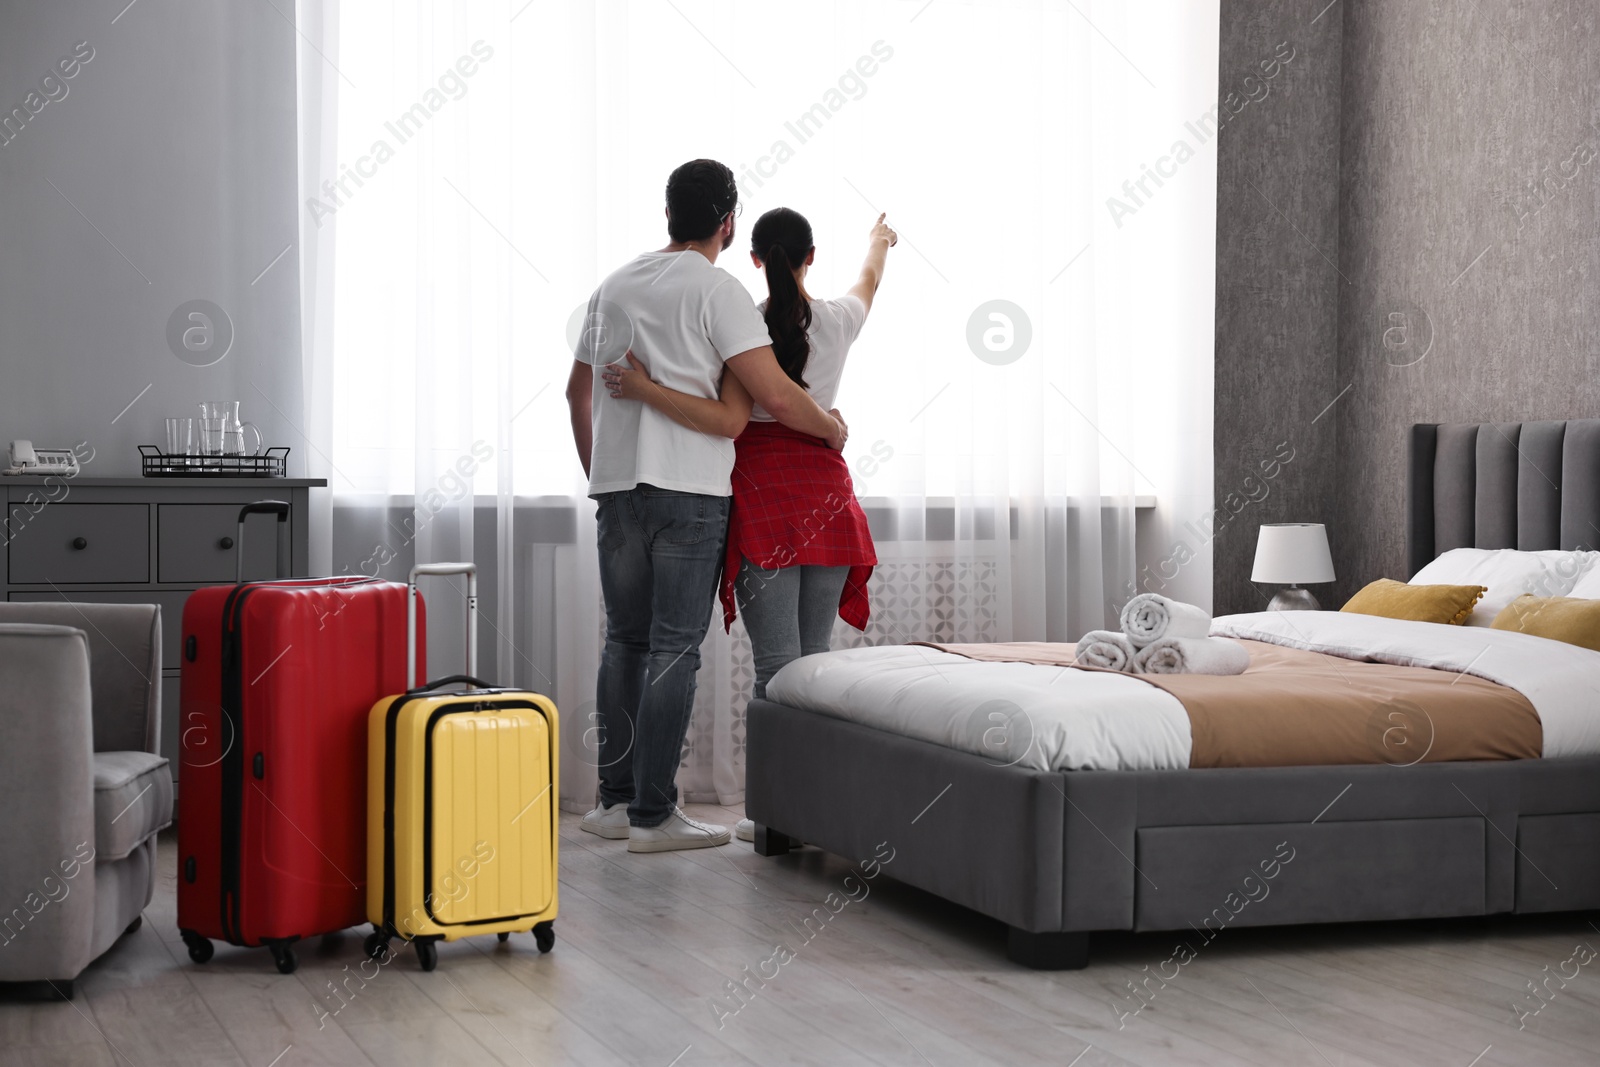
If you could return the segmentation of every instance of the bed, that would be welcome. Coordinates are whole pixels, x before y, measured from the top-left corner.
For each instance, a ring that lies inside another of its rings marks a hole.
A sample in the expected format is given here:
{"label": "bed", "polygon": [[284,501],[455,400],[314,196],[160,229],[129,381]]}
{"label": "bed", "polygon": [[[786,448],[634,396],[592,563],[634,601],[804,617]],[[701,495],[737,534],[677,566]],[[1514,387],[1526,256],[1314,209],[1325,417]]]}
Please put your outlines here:
{"label": "bed", "polygon": [[[1149,754],[1124,744],[1111,763],[1072,749],[1072,728],[1043,746],[1052,725],[1033,721],[1030,700],[1000,694],[972,709],[966,730],[998,729],[998,751],[967,750],[907,727],[913,717],[867,706],[863,722],[782,702],[825,704],[822,696],[793,682],[817,656],[786,667],[748,713],[747,815],[756,823],[756,852],[780,856],[802,841],[853,860],[892,855],[886,874],[1006,923],[1008,956],[1022,965],[1053,970],[1087,966],[1093,931],[1192,930],[1197,945],[1227,927],[1571,911],[1600,907],[1600,748],[1600,674],[1579,658],[1559,661],[1566,691],[1531,695],[1545,722],[1545,747],[1537,758],[1430,759],[1422,749],[1434,730],[1409,707],[1374,701],[1369,738],[1381,753],[1375,761],[1320,765],[1191,768],[1162,747],[1161,722],[1151,727]],[[1594,550],[1600,542],[1600,419],[1548,422],[1415,426],[1410,443],[1406,544],[1412,573],[1451,549]],[[1506,683],[1524,644],[1465,664],[1448,648],[1434,668]],[[1240,615],[1221,622],[1222,631],[1271,636],[1272,619]],[[1324,626],[1302,617],[1300,647],[1314,647]],[[1028,759],[1011,736],[1018,721],[1026,721]]]}

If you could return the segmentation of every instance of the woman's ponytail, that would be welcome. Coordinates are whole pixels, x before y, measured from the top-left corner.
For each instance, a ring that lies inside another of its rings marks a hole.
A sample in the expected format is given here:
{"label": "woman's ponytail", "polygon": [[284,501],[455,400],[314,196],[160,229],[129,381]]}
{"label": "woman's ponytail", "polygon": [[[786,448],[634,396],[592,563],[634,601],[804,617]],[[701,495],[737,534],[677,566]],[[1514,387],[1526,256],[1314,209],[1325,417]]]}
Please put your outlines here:
{"label": "woman's ponytail", "polygon": [[763,262],[769,293],[764,315],[777,361],[788,376],[802,387],[807,387],[803,375],[809,355],[808,331],[812,321],[811,305],[801,292],[794,270],[813,249],[812,234],[808,221],[792,209],[778,208],[764,214],[752,228],[752,251]]}

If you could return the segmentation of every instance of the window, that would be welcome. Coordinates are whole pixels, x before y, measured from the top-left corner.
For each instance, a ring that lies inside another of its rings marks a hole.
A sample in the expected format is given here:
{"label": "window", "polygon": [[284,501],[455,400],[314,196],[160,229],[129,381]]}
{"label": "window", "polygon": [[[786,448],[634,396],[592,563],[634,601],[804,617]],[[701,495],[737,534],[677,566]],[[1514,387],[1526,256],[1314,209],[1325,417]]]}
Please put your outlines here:
{"label": "window", "polygon": [[[834,3],[539,3],[515,12],[480,4],[342,4],[339,46],[338,184],[312,212],[337,228],[334,402],[336,486],[400,494],[434,482],[477,444],[511,448],[511,486],[518,495],[571,494],[579,487],[564,402],[568,324],[605,271],[665,242],[661,192],[670,169],[696,154],[722,159],[740,175],[745,207],[736,241],[718,260],[759,299],[766,287],[748,258],[748,230],[763,209],[787,204],[810,218],[819,244],[807,287],[816,296],[837,296],[856,279],[869,225],[882,209],[901,233],[880,297],[848,367],[838,403],[853,430],[849,452],[863,496],[1021,496],[1159,492],[1175,469],[1171,455],[1189,404],[1208,403],[1215,149],[1153,187],[1129,216],[1107,206],[1186,134],[1182,124],[1215,102],[1216,4],[1144,4],[1135,18],[1119,3]],[[484,465],[476,491],[488,492],[507,474]]]}

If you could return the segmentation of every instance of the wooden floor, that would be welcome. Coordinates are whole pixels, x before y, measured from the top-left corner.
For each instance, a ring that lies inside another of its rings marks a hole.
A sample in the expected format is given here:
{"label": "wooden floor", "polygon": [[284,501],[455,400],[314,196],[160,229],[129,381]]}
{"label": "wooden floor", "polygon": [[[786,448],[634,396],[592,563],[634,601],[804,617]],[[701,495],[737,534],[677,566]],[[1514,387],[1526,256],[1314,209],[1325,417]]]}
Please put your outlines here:
{"label": "wooden floor", "polygon": [[[302,945],[297,974],[277,975],[266,951],[222,947],[204,967],[190,964],[175,929],[174,844],[163,838],[161,882],[142,926],[83,974],[75,1002],[29,1003],[0,998],[0,1065],[297,1065],[616,1064],[679,1067],[707,1064],[1045,1064],[1080,1067],[1109,1064],[1424,1065],[1595,1064],[1600,1055],[1600,963],[1567,963],[1579,943],[1600,945],[1590,916],[1306,929],[1225,931],[1164,986],[1152,978],[1144,1011],[1118,1018],[1138,1004],[1125,983],[1158,971],[1172,954],[1174,935],[1108,935],[1098,939],[1087,971],[1037,974],[1007,962],[1001,925],[881,877],[807,941],[797,928],[851,873],[845,861],[809,848],[780,859],[761,859],[742,843],[696,852],[642,855],[578,831],[575,818],[564,815],[557,947],[542,957],[526,935],[500,946],[490,937],[440,946],[438,971],[423,974],[408,950],[362,986],[360,929]],[[782,941],[793,953],[739,1009],[725,983],[759,971]],[[1543,1002],[1532,1001],[1527,988],[1564,967],[1571,980],[1550,979]],[[731,822],[738,812],[698,806],[690,813]],[[342,1000],[327,983],[346,982]]]}

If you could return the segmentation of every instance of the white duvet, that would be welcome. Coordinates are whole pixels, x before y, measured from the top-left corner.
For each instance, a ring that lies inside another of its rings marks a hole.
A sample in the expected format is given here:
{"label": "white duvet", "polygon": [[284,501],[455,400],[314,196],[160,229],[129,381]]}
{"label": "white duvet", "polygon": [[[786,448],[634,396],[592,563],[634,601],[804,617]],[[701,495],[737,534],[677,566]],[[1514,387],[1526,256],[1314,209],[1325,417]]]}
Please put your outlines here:
{"label": "white duvet", "polygon": [[[1188,715],[1177,698],[1137,678],[1110,673],[1012,663],[985,663],[922,646],[878,646],[806,656],[787,665],[768,683],[769,700],[976,754],[994,762],[1038,769],[1165,769],[1188,767],[1191,743]],[[1541,717],[1544,757],[1600,755],[1600,652],[1516,632],[1410,622],[1336,612],[1267,612],[1220,617],[1213,622],[1212,635],[1258,640],[1344,657],[1473,674],[1522,692]]]}

